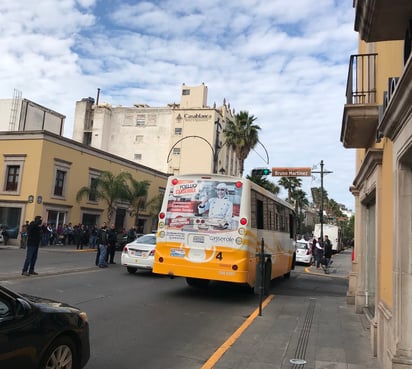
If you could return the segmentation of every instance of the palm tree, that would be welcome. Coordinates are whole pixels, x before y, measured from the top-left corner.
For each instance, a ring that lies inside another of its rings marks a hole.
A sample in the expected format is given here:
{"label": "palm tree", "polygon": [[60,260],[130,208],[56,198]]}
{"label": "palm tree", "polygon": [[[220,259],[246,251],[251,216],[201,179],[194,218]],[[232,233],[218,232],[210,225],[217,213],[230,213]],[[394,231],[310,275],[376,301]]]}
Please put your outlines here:
{"label": "palm tree", "polygon": [[107,222],[110,224],[113,215],[116,209],[116,201],[127,200],[128,190],[127,180],[132,178],[130,173],[126,172],[122,172],[116,176],[112,173],[108,171],[103,171],[92,183],[91,187],[83,186],[77,193],[76,198],[77,202],[80,202],[84,196],[91,197],[97,201],[102,200],[107,204]]}
{"label": "palm tree", "polygon": [[251,176],[247,175],[246,178],[257,184],[271,192],[276,195],[279,194],[280,190],[280,188],[274,183],[268,180],[263,176],[255,175],[256,176]]}
{"label": "palm tree", "polygon": [[256,124],[253,123],[257,118],[245,111],[240,111],[235,117],[235,121],[228,121],[226,127],[223,132],[226,134],[226,142],[235,152],[240,163],[240,174],[243,175],[244,169],[244,163],[250,151],[256,146],[259,141],[258,133],[261,128]]}
{"label": "palm tree", "polygon": [[145,180],[141,181],[138,181],[133,178],[129,178],[131,187],[128,187],[127,199],[131,206],[131,210],[130,215],[136,217],[135,225],[139,223],[139,215],[140,211],[146,207],[146,203],[148,191],[149,185],[150,187],[150,182]]}
{"label": "palm tree", "polygon": [[302,210],[305,206],[309,206],[309,202],[307,198],[307,194],[301,189],[296,189],[292,191],[291,196],[295,203],[295,210],[298,220],[298,225],[297,229],[298,233],[302,234],[302,226],[304,215]]}
{"label": "palm tree", "polygon": [[343,217],[343,213],[342,213],[340,205],[334,200],[332,199],[327,199],[325,203],[325,205],[327,216],[328,218],[332,218],[334,220],[333,221],[337,222],[339,218]]}
{"label": "palm tree", "polygon": [[288,192],[288,202],[291,203],[292,197],[292,193],[295,189],[300,188],[302,181],[300,178],[294,177],[281,177],[278,182],[281,187],[285,188]]}
{"label": "palm tree", "polygon": [[319,188],[312,188],[312,192],[313,202],[316,208],[320,209],[324,209],[324,205],[328,198],[328,194],[324,187],[322,192],[322,187],[317,187]]}
{"label": "palm tree", "polygon": [[157,216],[159,215],[161,208],[163,200],[164,195],[161,193],[156,196],[150,199],[146,204],[146,209],[148,213],[152,218],[152,228],[153,224],[157,225]]}

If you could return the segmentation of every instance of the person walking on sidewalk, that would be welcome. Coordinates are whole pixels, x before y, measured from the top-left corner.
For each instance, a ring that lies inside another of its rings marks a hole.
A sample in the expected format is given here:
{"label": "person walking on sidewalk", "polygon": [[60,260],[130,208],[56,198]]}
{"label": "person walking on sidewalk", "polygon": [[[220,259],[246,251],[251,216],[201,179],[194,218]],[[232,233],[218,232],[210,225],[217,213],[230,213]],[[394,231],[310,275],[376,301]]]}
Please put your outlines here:
{"label": "person walking on sidewalk", "polygon": [[312,265],[315,266],[316,264],[316,246],[317,242],[316,237],[313,237],[313,238],[310,244],[311,246],[311,250],[313,258],[313,260]]}
{"label": "person walking on sidewalk", "polygon": [[319,237],[316,243],[315,256],[316,254],[316,268],[319,269],[320,269],[321,261],[322,258],[324,253],[324,248],[322,239]]}
{"label": "person walking on sidewalk", "polygon": [[326,274],[329,273],[329,269],[328,271],[329,266],[333,263],[332,256],[333,255],[332,244],[328,237],[328,235],[325,235],[324,248],[324,256],[326,261],[325,268],[325,272]]}
{"label": "person walking on sidewalk", "polygon": [[107,232],[107,228],[106,223],[103,223],[102,227],[99,229],[97,237],[98,247],[98,251],[96,257],[96,265],[100,267],[101,268],[106,268],[108,265],[106,261],[107,245],[108,241]]}
{"label": "person walking on sidewalk", "polygon": [[26,257],[23,268],[22,273],[25,276],[36,275],[39,274],[35,272],[35,266],[37,259],[39,246],[42,239],[43,234],[42,227],[42,216],[36,216],[34,220],[29,225],[27,231],[27,248]]}

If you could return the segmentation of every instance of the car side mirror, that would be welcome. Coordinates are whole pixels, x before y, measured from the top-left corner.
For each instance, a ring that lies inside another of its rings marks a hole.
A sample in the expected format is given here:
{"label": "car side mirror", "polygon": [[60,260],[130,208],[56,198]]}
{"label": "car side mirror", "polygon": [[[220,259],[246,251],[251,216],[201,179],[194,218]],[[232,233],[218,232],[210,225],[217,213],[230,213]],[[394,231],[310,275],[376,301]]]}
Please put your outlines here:
{"label": "car side mirror", "polygon": [[15,318],[21,318],[27,315],[32,309],[31,305],[25,300],[21,298],[17,298],[16,312],[15,316],[17,317]]}

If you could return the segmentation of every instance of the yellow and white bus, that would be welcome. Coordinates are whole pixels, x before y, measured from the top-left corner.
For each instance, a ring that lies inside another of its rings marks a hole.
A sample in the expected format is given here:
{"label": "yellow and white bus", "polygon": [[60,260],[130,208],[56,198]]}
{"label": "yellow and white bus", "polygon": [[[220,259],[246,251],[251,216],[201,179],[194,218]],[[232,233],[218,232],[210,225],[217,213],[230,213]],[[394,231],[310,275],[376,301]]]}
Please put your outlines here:
{"label": "yellow and white bus", "polygon": [[288,277],[295,264],[295,216],[293,207],[273,194],[247,179],[214,174],[210,175],[198,175],[169,176],[158,223],[155,258],[153,272],[170,276],[186,277],[188,285],[205,286],[212,280],[246,284],[255,289],[260,282],[259,263],[263,241],[265,258],[264,267],[265,291],[271,280],[282,275]]}

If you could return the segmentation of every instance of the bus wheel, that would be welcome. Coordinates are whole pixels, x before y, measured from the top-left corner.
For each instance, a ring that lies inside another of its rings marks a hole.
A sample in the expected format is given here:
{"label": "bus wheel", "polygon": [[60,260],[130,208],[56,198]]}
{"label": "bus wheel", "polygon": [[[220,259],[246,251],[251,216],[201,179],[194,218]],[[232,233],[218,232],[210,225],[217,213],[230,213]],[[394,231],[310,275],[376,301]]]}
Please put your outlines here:
{"label": "bus wheel", "polygon": [[286,279],[289,279],[291,275],[291,272],[287,272],[289,273],[286,273],[282,276]]}
{"label": "bus wheel", "polygon": [[138,268],[131,267],[127,267],[127,269],[128,273],[132,274],[136,273],[137,269]]}
{"label": "bus wheel", "polygon": [[269,293],[271,282],[271,278],[272,266],[271,259],[267,259],[265,263],[264,276],[264,294],[266,295],[270,294]]}
{"label": "bus wheel", "polygon": [[208,287],[210,281],[206,279],[190,278],[186,278],[186,281],[189,286],[200,288],[204,288]]}

